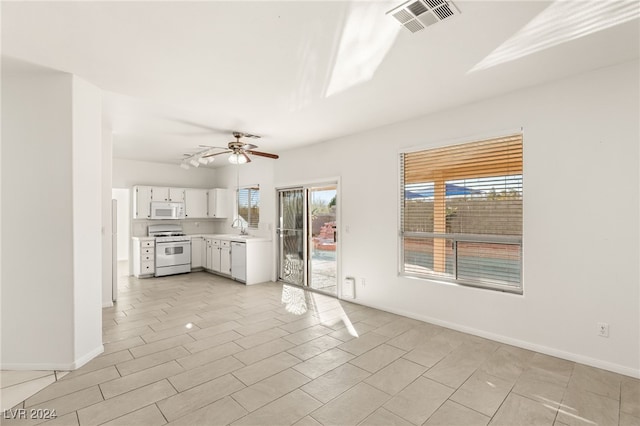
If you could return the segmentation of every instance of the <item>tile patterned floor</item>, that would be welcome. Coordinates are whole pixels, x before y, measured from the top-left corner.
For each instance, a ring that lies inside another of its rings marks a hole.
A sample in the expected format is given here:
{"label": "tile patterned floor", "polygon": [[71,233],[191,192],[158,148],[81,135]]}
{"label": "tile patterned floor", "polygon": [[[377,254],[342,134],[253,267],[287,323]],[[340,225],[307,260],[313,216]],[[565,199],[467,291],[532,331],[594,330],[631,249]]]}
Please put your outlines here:
{"label": "tile patterned floor", "polygon": [[[400,316],[273,283],[249,287],[204,272],[147,280],[123,277],[118,305],[103,311],[105,353],[17,405],[14,409],[56,409],[57,418],[45,423],[53,425],[357,425],[640,425],[640,381],[635,379],[472,336]],[[2,425],[35,424],[43,420],[4,419]]]}

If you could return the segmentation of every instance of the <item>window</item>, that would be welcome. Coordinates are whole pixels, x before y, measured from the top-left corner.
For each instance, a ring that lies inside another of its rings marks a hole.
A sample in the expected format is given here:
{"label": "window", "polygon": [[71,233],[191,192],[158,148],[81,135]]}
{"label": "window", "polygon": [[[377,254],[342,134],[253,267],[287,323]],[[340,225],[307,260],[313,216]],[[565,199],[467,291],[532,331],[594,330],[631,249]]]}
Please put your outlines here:
{"label": "window", "polygon": [[401,216],[400,224],[401,252],[400,271],[401,275],[434,279],[481,287],[522,293],[522,226],[523,204],[522,181],[522,134],[433,149],[404,153],[400,154],[401,182]]}
{"label": "window", "polygon": [[237,214],[243,228],[258,228],[259,220],[259,186],[251,186],[249,187],[239,188],[237,192]]}

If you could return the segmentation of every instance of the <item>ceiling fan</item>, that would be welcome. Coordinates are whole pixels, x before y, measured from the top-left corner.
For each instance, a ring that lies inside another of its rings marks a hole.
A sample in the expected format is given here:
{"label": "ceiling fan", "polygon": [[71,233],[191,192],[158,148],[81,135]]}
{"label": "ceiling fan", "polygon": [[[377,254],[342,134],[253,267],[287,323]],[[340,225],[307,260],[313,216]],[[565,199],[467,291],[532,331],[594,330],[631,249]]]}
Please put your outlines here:
{"label": "ceiling fan", "polygon": [[[237,140],[229,142],[227,147],[201,146],[207,148],[195,154],[185,154],[186,158],[182,162],[181,167],[187,169],[191,166],[197,167],[201,164],[208,164],[213,162],[215,156],[230,153],[228,161],[233,164],[244,164],[252,161],[248,154],[274,159],[279,159],[278,155],[255,150],[256,145],[240,141],[241,138],[260,138],[260,136],[236,131],[233,131],[233,137]],[[225,151],[214,152],[221,149]]]}

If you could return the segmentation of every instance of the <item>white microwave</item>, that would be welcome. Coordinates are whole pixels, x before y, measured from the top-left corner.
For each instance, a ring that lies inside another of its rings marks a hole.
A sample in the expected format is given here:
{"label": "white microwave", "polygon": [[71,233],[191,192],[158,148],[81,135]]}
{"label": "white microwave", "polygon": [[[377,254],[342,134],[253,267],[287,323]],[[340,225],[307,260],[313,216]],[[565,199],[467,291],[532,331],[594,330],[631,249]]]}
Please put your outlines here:
{"label": "white microwave", "polygon": [[185,206],[183,202],[151,202],[151,219],[185,219]]}

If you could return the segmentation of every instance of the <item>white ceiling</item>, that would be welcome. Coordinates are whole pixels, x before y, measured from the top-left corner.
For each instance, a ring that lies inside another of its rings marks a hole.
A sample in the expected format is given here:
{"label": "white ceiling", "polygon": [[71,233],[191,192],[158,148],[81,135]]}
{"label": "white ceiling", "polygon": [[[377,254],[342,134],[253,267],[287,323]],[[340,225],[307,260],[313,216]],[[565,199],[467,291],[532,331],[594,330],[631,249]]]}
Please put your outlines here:
{"label": "white ceiling", "polygon": [[638,2],[453,1],[462,13],[413,35],[384,13],[402,1],[308,1],[92,2],[2,2],[2,54],[75,74],[105,90],[105,112],[114,132],[114,157],[178,164],[184,153],[195,152],[199,144],[225,146],[233,129],[264,136],[256,142],[260,150],[277,153],[298,146],[324,141],[609,65],[638,58],[640,49]]}

